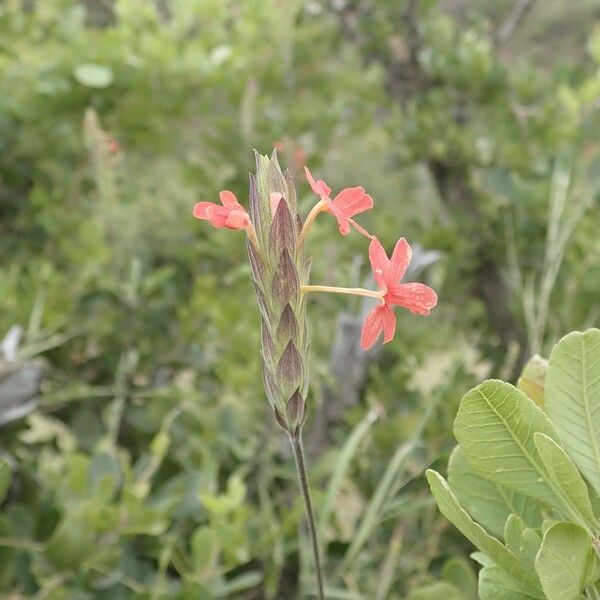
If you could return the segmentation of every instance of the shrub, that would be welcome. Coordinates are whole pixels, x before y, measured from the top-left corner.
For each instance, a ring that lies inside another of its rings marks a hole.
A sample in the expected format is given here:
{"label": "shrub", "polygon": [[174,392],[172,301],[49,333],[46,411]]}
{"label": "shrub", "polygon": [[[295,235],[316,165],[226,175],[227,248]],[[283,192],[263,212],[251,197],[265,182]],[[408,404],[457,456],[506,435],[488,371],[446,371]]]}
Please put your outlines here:
{"label": "shrub", "polygon": [[479,550],[473,556],[482,566],[479,576],[479,594],[482,600],[504,598],[548,598],[552,600],[577,600],[586,589],[594,589],[600,577],[598,536],[600,532],[598,496],[600,489],[600,329],[591,329],[583,333],[575,332],[563,338],[554,348],[542,383],[526,386],[530,396],[510,384],[495,380],[486,381],[463,396],[453,429],[459,444],[450,457],[447,481],[433,469],[427,475],[431,489],[441,511]]}

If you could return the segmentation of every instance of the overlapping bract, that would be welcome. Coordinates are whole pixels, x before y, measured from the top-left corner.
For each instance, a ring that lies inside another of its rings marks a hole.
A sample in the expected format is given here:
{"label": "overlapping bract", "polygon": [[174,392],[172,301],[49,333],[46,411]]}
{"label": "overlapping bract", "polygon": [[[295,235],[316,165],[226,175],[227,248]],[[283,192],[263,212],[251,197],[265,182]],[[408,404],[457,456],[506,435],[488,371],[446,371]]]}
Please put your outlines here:
{"label": "overlapping bract", "polygon": [[305,416],[305,401],[308,388],[308,340],[306,316],[306,295],[301,292],[300,286],[307,284],[310,266],[305,257],[303,244],[298,240],[302,223],[297,211],[296,196],[292,180],[288,172],[282,173],[275,155],[270,159],[257,154],[257,174],[250,177],[250,218],[256,233],[256,243],[249,237],[247,242],[253,278],[261,314],[263,377],[266,394],[280,425],[290,433],[302,426]]}

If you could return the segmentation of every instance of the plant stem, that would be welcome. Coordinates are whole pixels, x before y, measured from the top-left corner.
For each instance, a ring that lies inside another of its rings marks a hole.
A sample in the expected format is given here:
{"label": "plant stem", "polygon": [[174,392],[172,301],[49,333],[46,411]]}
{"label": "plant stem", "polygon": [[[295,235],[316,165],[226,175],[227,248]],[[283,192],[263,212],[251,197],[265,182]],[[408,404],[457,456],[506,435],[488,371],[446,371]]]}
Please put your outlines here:
{"label": "plant stem", "polygon": [[318,595],[318,600],[325,600],[323,577],[314,515],[307,477],[302,439],[302,433],[300,429],[298,432],[289,434],[290,441],[293,449],[297,470],[299,484],[304,503],[306,519],[311,540],[317,577]]}

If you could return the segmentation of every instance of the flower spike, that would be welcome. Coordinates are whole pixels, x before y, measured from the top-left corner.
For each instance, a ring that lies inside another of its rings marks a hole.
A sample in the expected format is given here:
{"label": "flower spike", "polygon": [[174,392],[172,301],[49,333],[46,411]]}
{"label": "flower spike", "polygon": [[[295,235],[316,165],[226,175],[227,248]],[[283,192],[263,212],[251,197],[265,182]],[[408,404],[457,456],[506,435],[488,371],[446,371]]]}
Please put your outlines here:
{"label": "flower spike", "polygon": [[[366,317],[361,333],[361,346],[365,350],[373,346],[382,333],[384,344],[392,340],[396,327],[395,305],[402,306],[415,313],[426,315],[437,304],[437,295],[431,288],[419,283],[400,284],[411,260],[411,248],[404,238],[399,239],[390,259],[379,241],[351,218],[371,208],[374,202],[362,187],[345,188],[332,200],[330,187],[322,180],[315,180],[305,166],[307,180],[319,199],[302,224],[292,178],[288,171],[282,172],[274,151],[270,158],[256,153],[257,173],[250,176],[249,213],[229,190],[220,192],[221,205],[209,202],[196,203],[193,213],[196,218],[209,221],[214,227],[246,231],[249,260],[261,321],[261,348],[264,389],[276,421],[288,435],[293,449],[314,555],[317,578],[317,599],[325,598],[318,540],[303,451],[302,432],[307,416],[307,399],[309,384],[308,358],[310,342],[306,314],[308,293],[325,292],[363,296],[377,300],[378,304]],[[320,212],[328,212],[336,217],[341,235],[348,235],[351,226],[370,239],[369,255],[374,277],[379,289],[345,288],[308,284],[311,262],[305,253],[304,236]]]}

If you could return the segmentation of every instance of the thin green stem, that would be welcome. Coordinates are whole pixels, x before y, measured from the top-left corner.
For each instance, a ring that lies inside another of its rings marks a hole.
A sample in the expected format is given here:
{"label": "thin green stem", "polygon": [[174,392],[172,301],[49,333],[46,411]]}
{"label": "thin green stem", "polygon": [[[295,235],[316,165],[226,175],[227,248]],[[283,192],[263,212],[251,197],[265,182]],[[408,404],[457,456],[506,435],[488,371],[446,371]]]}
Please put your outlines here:
{"label": "thin green stem", "polygon": [[294,454],[297,470],[299,484],[305,507],[305,514],[311,540],[317,577],[318,597],[319,600],[325,600],[323,577],[314,515],[308,482],[307,472],[305,462],[301,429],[297,433],[289,434],[290,440]]}

